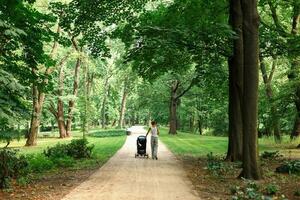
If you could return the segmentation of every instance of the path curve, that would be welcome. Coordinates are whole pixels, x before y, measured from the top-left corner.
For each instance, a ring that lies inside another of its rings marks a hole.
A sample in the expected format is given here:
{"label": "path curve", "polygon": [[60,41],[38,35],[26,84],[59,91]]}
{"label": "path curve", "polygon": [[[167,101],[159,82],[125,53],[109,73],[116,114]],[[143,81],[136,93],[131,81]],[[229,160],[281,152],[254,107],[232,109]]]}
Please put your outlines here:
{"label": "path curve", "polygon": [[[145,134],[145,130],[140,126],[136,126],[131,129],[134,133],[130,136],[128,136],[124,145],[110,160],[84,182],[82,183],[63,198],[63,200],[193,200],[200,199],[195,192],[191,183],[188,179],[179,161],[177,161],[175,156],[159,141],[158,152],[158,160],[138,158],[133,157],[136,152],[136,139],[138,135]],[[148,137],[147,152],[150,153],[150,147],[149,143],[150,137]]]}

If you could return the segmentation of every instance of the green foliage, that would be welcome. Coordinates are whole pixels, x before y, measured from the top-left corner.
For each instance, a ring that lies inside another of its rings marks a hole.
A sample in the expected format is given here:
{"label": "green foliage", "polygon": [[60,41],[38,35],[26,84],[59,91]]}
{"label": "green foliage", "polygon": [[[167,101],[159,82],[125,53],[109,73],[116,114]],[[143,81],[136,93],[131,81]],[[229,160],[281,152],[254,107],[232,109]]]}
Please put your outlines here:
{"label": "green foliage", "polygon": [[121,130],[115,129],[117,130],[112,129],[110,130],[106,130],[96,131],[90,134],[89,136],[96,137],[107,137],[122,136],[126,134],[125,131],[126,130],[120,129]]}
{"label": "green foliage", "polygon": [[[67,144],[59,144],[59,143],[52,147],[48,147],[45,151],[44,149],[44,155],[52,159],[65,158],[67,156],[71,157],[75,159],[86,158],[90,158],[92,153],[92,149],[94,148],[94,145],[88,146],[88,142],[87,139],[75,139],[77,140],[72,140],[71,143]],[[69,161],[67,157],[66,162],[67,165]]]}
{"label": "green foliage", "polygon": [[280,166],[276,168],[276,172],[281,173],[295,174],[300,175],[300,160],[294,160],[290,161],[287,161],[283,164]]}
{"label": "green foliage", "polygon": [[207,169],[215,176],[220,176],[225,175],[227,171],[231,169],[228,168],[228,166],[224,165],[224,161],[219,158],[215,157],[211,151],[208,155],[207,153]]}
{"label": "green foliage", "polygon": [[300,189],[298,189],[294,192],[294,196],[295,196],[299,197],[300,195]]}
{"label": "green foliage", "polygon": [[279,191],[279,187],[275,184],[269,184],[267,185],[265,191],[266,189],[266,194],[269,195],[274,195],[278,193]]}
{"label": "green foliage", "polygon": [[6,148],[10,143],[10,142],[16,139],[16,140],[20,140],[21,136],[24,136],[24,132],[23,134],[21,133],[25,131],[23,131],[11,129],[5,129],[1,131],[0,132],[0,141],[6,142],[7,143]]}
{"label": "green foliage", "polygon": [[25,157],[23,156],[17,156],[17,151],[4,148],[5,149],[0,149],[0,188],[9,188],[11,180],[14,179],[24,176],[27,173],[28,169],[28,163]]}
{"label": "green foliage", "polygon": [[50,159],[42,154],[34,154],[36,155],[31,155],[27,156],[27,159],[29,163],[29,168],[31,172],[42,172],[53,169],[55,166],[54,162]]}
{"label": "green foliage", "polygon": [[92,145],[88,146],[88,142],[87,139],[76,139],[78,140],[73,140],[67,145],[68,147],[67,155],[72,157],[76,159],[85,158],[90,158],[92,153],[92,151],[94,147],[94,145]]}
{"label": "green foliage", "polygon": [[255,200],[259,200],[263,199],[267,200],[259,191],[259,187],[256,183],[249,181],[248,181],[245,187],[235,187],[235,188],[233,191],[231,188],[231,192],[235,195],[232,196],[232,200],[246,200],[250,199]]}
{"label": "green foliage", "polygon": [[44,155],[47,157],[58,158],[63,157],[67,155],[68,155],[68,144],[61,144],[59,143],[54,146],[52,147],[47,147],[46,151],[45,149],[44,151]]}
{"label": "green foliage", "polygon": [[17,179],[17,183],[18,185],[23,187],[29,184],[31,180],[29,180],[31,179],[25,176],[23,176]]}
{"label": "green foliage", "polygon": [[58,167],[65,168],[66,168],[74,166],[75,162],[74,158],[69,156],[64,156],[62,157],[50,157],[50,159],[54,164],[54,166],[60,168]]}

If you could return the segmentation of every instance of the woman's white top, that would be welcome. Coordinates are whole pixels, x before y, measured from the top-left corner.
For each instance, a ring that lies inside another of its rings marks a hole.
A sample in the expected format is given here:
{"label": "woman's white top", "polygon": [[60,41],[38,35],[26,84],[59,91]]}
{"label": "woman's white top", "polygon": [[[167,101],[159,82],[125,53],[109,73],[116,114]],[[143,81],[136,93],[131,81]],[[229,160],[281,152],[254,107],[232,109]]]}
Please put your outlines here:
{"label": "woman's white top", "polygon": [[151,135],[154,137],[158,137],[158,134],[157,127],[151,127]]}

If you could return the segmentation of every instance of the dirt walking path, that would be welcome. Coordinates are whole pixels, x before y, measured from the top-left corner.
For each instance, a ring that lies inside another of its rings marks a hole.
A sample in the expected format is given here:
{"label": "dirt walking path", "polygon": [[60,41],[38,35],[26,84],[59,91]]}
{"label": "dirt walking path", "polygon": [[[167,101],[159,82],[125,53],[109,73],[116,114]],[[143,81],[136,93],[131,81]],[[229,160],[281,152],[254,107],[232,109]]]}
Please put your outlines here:
{"label": "dirt walking path", "polygon": [[[193,200],[200,199],[192,188],[191,182],[187,178],[185,172],[180,164],[169,150],[160,141],[158,148],[158,160],[139,158],[135,158],[134,155],[136,152],[136,139],[138,135],[146,133],[141,127],[133,127],[134,134],[128,137],[123,147],[102,167],[85,181],[63,198],[63,200]],[[150,147],[149,143],[150,137],[148,136],[147,152],[150,153]]]}

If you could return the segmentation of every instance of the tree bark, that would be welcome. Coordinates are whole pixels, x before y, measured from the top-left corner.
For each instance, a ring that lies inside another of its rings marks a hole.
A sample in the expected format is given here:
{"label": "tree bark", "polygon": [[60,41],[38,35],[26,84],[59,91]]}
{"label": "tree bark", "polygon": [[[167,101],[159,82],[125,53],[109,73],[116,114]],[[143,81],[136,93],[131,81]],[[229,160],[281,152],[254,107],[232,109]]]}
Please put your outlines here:
{"label": "tree bark", "polygon": [[273,97],[273,93],[271,85],[272,78],[276,67],[276,58],[274,58],[271,71],[269,77],[267,73],[265,64],[261,55],[260,57],[260,67],[264,84],[265,84],[266,94],[268,100],[271,106],[271,125],[274,138],[277,143],[280,143],[281,141],[281,137],[279,121],[279,117],[277,113],[277,109],[275,103],[274,105]]}
{"label": "tree bark", "polygon": [[262,178],[261,171],[258,160],[258,153],[257,122],[257,118],[258,110],[257,106],[258,98],[258,71],[259,49],[259,34],[258,30],[259,24],[259,17],[257,9],[257,0],[241,0],[241,4],[243,16],[243,33],[244,63],[243,78],[244,82],[243,87],[242,112],[243,128],[243,169],[240,176],[249,179],[253,179],[257,180]]}
{"label": "tree bark", "polygon": [[124,86],[122,98],[120,113],[118,126],[121,128],[123,128],[125,124],[124,121],[125,112],[126,108],[126,104],[128,93],[128,88],[127,84],[128,80],[126,79],[124,82]]}
{"label": "tree bark", "polygon": [[243,133],[242,112],[241,107],[243,92],[243,64],[244,60],[243,49],[243,36],[242,32],[243,22],[241,3],[240,0],[231,0],[230,7],[230,14],[229,23],[237,34],[237,38],[233,42],[233,55],[228,59],[229,73],[229,105],[228,109],[229,123],[228,132],[229,136],[227,153],[226,160],[234,162],[242,160],[242,143]]}
{"label": "tree bark", "polygon": [[[68,117],[67,116],[66,129],[66,136],[69,137],[71,136],[71,131],[73,115],[73,110],[75,106],[75,99],[71,99],[69,102]],[[79,57],[78,56],[77,60],[74,73],[73,91],[73,96],[76,97],[77,97],[78,92],[79,78],[79,74],[81,62],[81,58]]]}
{"label": "tree bark", "polygon": [[[300,68],[300,60],[299,56],[294,56],[296,57],[292,60],[291,67],[291,73],[289,74],[289,78],[292,80],[297,81],[295,91],[295,100],[294,100],[296,108],[296,115],[294,123],[294,126],[290,137],[293,139],[300,136],[300,83],[298,83]],[[292,29],[291,31],[292,35],[298,35],[298,33],[299,25],[298,25],[300,18],[300,5],[296,4],[298,5],[294,5],[294,10],[292,20]]]}
{"label": "tree bark", "polygon": [[170,108],[169,106],[170,111],[169,128],[169,134],[177,134],[177,103],[178,105],[177,99],[177,90],[179,86],[179,81],[175,80],[171,87]]}
{"label": "tree bark", "polygon": [[32,88],[33,103],[32,106],[33,106],[29,132],[28,135],[25,146],[33,146],[37,145],[37,137],[39,130],[40,122],[41,118],[42,106],[44,99],[44,95],[43,93],[39,93],[39,91],[36,85],[34,84]]}
{"label": "tree bark", "polygon": [[104,85],[104,91],[102,104],[101,111],[101,127],[104,128],[106,127],[106,102],[108,94],[109,84],[109,80],[110,76],[108,77],[106,77]]}

